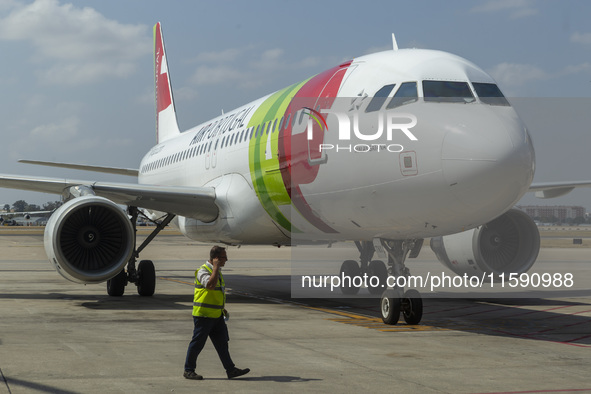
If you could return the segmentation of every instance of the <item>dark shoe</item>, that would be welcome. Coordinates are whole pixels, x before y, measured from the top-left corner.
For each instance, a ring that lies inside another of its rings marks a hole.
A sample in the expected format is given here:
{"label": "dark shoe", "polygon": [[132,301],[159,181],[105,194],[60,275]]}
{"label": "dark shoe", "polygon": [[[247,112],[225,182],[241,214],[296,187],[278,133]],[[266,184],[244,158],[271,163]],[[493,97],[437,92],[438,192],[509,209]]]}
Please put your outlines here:
{"label": "dark shoe", "polygon": [[203,376],[202,376],[198,374],[193,371],[185,371],[183,375],[185,377],[183,378],[194,380],[203,380]]}
{"label": "dark shoe", "polygon": [[227,371],[227,375],[228,379],[236,378],[237,377],[242,376],[250,372],[250,369],[248,368],[244,369],[234,368],[233,370],[229,371]]}

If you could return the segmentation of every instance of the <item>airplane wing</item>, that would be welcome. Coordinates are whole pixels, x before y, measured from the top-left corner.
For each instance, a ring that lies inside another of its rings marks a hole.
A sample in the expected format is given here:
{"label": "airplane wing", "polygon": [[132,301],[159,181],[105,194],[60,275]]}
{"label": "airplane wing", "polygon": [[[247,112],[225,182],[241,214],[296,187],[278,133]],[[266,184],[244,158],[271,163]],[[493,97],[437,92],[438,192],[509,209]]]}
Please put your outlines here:
{"label": "airplane wing", "polygon": [[7,216],[12,217],[17,216],[36,215],[38,215],[51,213],[54,211],[28,211],[24,212],[0,212],[0,216]]}
{"label": "airplane wing", "polygon": [[120,175],[133,176],[138,177],[138,170],[136,169],[119,168],[113,167],[97,166],[76,164],[66,163],[52,162],[32,160],[26,160],[22,159],[17,161],[22,163],[45,166],[71,169],[89,171],[105,173]]}
{"label": "airplane wing", "polygon": [[559,197],[567,194],[576,188],[583,187],[591,187],[591,181],[568,181],[564,182],[551,182],[531,183],[529,190],[531,192],[535,192],[535,196],[542,199]]}
{"label": "airplane wing", "polygon": [[56,194],[63,194],[68,188],[78,186],[86,186],[92,189],[97,196],[105,197],[116,203],[169,213],[173,213],[177,215],[194,218],[206,222],[211,222],[217,218],[219,210],[215,202],[215,189],[211,187],[184,187],[153,185],[144,185],[129,183],[99,182],[53,178],[18,176],[0,174],[0,187]]}

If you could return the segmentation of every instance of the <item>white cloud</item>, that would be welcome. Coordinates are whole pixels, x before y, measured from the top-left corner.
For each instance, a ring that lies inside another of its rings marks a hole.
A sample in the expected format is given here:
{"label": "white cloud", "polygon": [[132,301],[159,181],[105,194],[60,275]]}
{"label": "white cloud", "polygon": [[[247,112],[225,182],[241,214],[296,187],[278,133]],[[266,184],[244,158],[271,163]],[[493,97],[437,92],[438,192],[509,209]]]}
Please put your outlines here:
{"label": "white cloud", "polygon": [[244,72],[235,68],[228,66],[214,65],[216,66],[201,66],[197,68],[190,80],[190,82],[198,86],[209,85],[214,85],[239,82],[247,79],[247,74]]}
{"label": "white cloud", "polygon": [[[197,97],[198,95],[196,91],[193,88],[185,86],[181,86],[180,88],[176,89],[174,89],[175,99],[175,100],[179,100],[188,101],[193,99]],[[152,101],[154,101],[154,99],[152,96]]]}
{"label": "white cloud", "polygon": [[531,16],[538,13],[538,9],[534,7],[534,2],[530,0],[490,0],[479,6],[477,6],[471,9],[472,12],[484,13],[501,12],[508,12],[510,18],[515,19]]}
{"label": "white cloud", "polygon": [[277,48],[273,49],[272,49],[264,51],[260,59],[264,62],[277,62],[282,58],[284,51],[284,50]]}
{"label": "white cloud", "polygon": [[587,62],[575,65],[567,65],[559,70],[550,72],[533,65],[509,63],[505,62],[497,65],[487,71],[497,82],[506,95],[513,96],[519,96],[521,88],[533,82],[543,80],[547,81],[573,75],[591,72],[591,63]]}
{"label": "white cloud", "polygon": [[577,32],[572,35],[570,39],[572,42],[584,44],[589,45],[591,45],[591,33],[579,33]]}
{"label": "white cloud", "polygon": [[57,122],[44,124],[34,127],[27,133],[23,133],[21,138],[10,141],[8,150],[10,159],[15,160],[23,158],[38,158],[49,152],[53,155],[59,156],[66,155],[71,157],[73,152],[77,152],[83,154],[96,150],[101,142],[96,137],[86,138],[81,138],[79,131],[80,119],[75,116],[70,116]]}
{"label": "white cloud", "polygon": [[200,54],[195,58],[196,62],[201,63],[225,63],[234,61],[244,54],[247,48],[231,48],[215,52],[205,52]]}
{"label": "white cloud", "polygon": [[490,70],[489,72],[494,79],[499,83],[501,87],[508,90],[514,87],[522,86],[532,81],[543,79],[548,77],[547,73],[541,69],[533,65],[509,63],[505,62],[497,65]]}
{"label": "white cloud", "polygon": [[563,74],[566,75],[582,73],[587,72],[591,72],[591,63],[586,62],[581,64],[575,65],[566,66],[563,71]]}
{"label": "white cloud", "polygon": [[56,0],[37,0],[29,4],[15,3],[10,14],[0,20],[0,40],[30,42],[36,50],[33,60],[40,65],[39,76],[45,83],[68,83],[72,84],[91,83],[110,77],[122,77],[130,75],[135,69],[135,62],[143,56],[151,53],[149,30],[146,25],[127,25],[108,19],[90,7],[80,8],[70,4],[61,4]]}
{"label": "white cloud", "polygon": [[30,135],[31,139],[36,141],[37,144],[42,143],[61,143],[69,141],[78,135],[78,131],[79,119],[76,117],[69,117],[64,119],[59,123],[53,123],[41,125],[36,127],[31,130]]}
{"label": "white cloud", "polygon": [[297,61],[288,60],[285,50],[281,48],[272,48],[258,51],[252,47],[238,49],[234,48],[200,54],[194,59],[201,64],[199,65],[189,80],[190,84],[198,86],[229,85],[244,89],[256,88],[272,82],[274,78],[285,73],[285,71],[294,70],[310,69],[310,76],[320,67],[339,64],[340,59],[319,56],[313,57],[307,57]]}

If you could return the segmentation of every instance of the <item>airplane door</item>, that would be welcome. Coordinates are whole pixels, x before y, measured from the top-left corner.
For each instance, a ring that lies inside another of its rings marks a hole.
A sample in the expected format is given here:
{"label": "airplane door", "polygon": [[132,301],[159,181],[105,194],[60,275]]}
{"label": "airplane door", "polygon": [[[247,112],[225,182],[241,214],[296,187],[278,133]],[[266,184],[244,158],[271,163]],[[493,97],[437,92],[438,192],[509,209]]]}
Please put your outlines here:
{"label": "airplane door", "polygon": [[[307,139],[308,165],[319,165],[328,162],[326,151],[320,150],[320,145],[324,142],[326,130],[323,130],[322,122],[314,121],[311,116],[310,116],[306,125],[306,130],[308,126],[313,128],[313,134],[312,139]],[[320,112],[321,109],[331,108],[335,98],[335,93],[330,94],[336,90],[341,83],[347,70],[346,68],[339,68],[333,75],[324,86],[313,107],[316,111]],[[325,118],[326,114],[321,115]]]}
{"label": "airplane door", "polygon": [[221,135],[218,135],[213,143],[213,146],[211,154],[211,168],[215,168],[217,164],[218,154],[218,149],[221,148]]}
{"label": "airplane door", "polygon": [[217,153],[219,148],[221,136],[214,137],[206,146],[205,151],[205,169],[207,170],[215,168],[217,164],[217,158],[218,154]]}

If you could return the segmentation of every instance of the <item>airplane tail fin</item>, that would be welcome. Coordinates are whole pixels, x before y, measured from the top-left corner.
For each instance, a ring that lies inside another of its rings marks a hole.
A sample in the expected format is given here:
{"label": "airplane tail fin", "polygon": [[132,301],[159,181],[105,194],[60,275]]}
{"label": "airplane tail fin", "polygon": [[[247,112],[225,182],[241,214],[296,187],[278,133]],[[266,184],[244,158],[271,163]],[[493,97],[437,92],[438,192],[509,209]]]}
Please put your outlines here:
{"label": "airplane tail fin", "polygon": [[154,27],[154,48],[155,70],[156,115],[156,125],[157,143],[161,142],[179,135],[180,133],[177,120],[166,57],[160,21]]}

